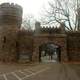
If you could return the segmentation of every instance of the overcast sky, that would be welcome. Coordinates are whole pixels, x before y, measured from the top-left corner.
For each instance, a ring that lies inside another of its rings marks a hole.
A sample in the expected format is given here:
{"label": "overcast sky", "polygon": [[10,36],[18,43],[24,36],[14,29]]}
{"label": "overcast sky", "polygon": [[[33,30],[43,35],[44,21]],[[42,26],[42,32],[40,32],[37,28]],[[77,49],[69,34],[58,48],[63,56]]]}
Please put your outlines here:
{"label": "overcast sky", "polygon": [[23,8],[23,12],[24,14],[22,15],[32,14],[37,17],[38,17],[40,12],[43,6],[44,8],[47,4],[49,0],[0,0],[0,4],[4,2],[8,2],[13,3],[11,2],[16,3],[22,6]]}

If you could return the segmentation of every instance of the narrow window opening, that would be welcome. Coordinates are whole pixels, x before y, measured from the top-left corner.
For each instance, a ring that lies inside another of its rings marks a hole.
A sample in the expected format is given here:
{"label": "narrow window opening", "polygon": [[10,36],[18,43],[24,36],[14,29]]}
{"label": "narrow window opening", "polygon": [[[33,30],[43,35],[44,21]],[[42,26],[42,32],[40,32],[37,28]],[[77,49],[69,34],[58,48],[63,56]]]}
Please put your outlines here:
{"label": "narrow window opening", "polygon": [[3,39],[3,43],[6,43],[6,37],[4,35]]}
{"label": "narrow window opening", "polygon": [[6,37],[4,36],[2,40],[3,46],[2,44],[2,48],[4,48],[6,41]]}

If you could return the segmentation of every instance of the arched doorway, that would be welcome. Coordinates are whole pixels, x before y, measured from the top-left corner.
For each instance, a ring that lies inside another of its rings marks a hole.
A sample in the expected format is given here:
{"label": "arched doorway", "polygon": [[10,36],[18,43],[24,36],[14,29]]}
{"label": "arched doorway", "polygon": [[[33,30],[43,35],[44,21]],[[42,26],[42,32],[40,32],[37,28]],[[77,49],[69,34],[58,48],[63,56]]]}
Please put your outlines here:
{"label": "arched doorway", "polygon": [[61,54],[61,51],[60,46],[56,45],[52,43],[45,43],[39,46],[39,61],[42,62],[60,62],[61,58],[60,60],[61,55],[60,57]]}

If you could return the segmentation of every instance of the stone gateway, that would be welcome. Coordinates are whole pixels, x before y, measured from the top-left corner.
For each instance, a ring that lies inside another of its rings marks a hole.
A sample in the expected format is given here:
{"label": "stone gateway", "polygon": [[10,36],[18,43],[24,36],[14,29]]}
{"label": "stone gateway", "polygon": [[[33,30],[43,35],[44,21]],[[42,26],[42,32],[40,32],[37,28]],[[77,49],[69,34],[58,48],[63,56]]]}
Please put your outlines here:
{"label": "stone gateway", "polygon": [[35,29],[34,31],[30,31],[21,29],[22,19],[22,14],[23,12],[22,7],[16,4],[11,3],[4,3],[0,5],[0,61],[3,62],[21,62],[42,61],[45,59],[49,61],[51,60],[52,62],[56,57],[56,61],[60,62],[75,61],[80,61],[80,33],[78,32],[65,32],[65,30],[62,26],[58,28],[50,27],[44,27],[42,28],[39,22],[36,22],[35,25]]}

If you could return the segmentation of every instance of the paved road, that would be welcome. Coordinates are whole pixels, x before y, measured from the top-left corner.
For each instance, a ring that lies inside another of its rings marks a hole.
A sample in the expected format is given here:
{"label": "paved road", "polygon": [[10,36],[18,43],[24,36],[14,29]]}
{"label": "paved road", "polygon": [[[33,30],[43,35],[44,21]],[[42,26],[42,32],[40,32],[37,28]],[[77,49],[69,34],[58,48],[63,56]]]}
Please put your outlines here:
{"label": "paved road", "polygon": [[77,75],[75,71],[76,70],[74,70],[70,67],[68,67],[70,66],[66,64],[52,63],[50,64],[41,64],[37,66],[32,67],[25,69],[20,70],[11,72],[10,73],[2,74],[0,76],[0,80],[80,80],[80,77],[78,76]]}

